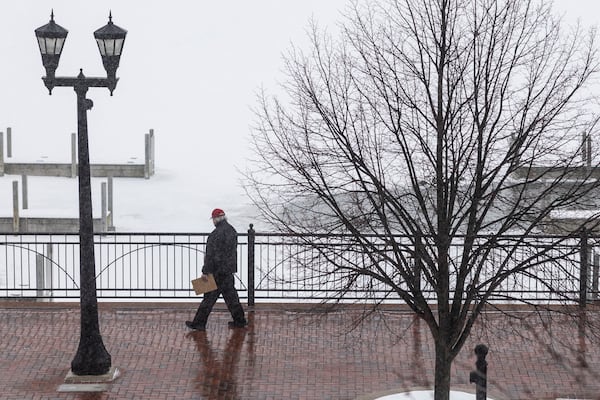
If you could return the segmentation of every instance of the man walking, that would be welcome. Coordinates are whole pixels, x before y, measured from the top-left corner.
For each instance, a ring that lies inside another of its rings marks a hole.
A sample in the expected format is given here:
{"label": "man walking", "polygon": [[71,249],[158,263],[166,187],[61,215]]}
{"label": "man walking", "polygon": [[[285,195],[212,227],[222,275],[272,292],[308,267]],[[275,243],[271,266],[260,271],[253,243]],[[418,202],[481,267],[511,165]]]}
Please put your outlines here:
{"label": "man walking", "polygon": [[206,329],[206,323],[209,315],[220,294],[222,294],[233,320],[229,322],[229,327],[235,328],[247,326],[244,311],[240,303],[238,293],[234,286],[234,274],[237,270],[237,232],[228,222],[223,210],[217,208],[213,210],[211,216],[215,229],[208,235],[204,264],[202,271],[204,280],[206,274],[213,274],[217,286],[217,290],[205,293],[193,320],[194,321],[186,321],[186,326],[192,329],[202,331]]}

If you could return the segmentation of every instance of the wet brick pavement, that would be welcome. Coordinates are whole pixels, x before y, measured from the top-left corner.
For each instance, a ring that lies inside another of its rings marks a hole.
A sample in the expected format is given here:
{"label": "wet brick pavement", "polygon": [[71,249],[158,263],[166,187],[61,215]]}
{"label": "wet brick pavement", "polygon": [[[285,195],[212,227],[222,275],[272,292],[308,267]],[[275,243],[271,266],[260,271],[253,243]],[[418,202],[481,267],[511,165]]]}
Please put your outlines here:
{"label": "wet brick pavement", "polygon": [[[183,323],[194,315],[196,304],[100,304],[100,324],[104,343],[121,375],[101,393],[58,392],[77,349],[79,332],[79,309],[77,304],[0,303],[0,399],[286,399],[372,399],[384,393],[432,386],[433,346],[426,325],[408,313],[389,310],[369,316],[353,330],[351,324],[360,311],[350,308],[328,314],[305,310],[292,310],[282,305],[259,305],[249,315],[248,329],[227,329],[229,315],[220,303],[213,313],[206,332],[190,332]],[[467,379],[475,361],[472,349],[478,343],[489,345],[489,393],[497,399],[553,399],[557,398],[600,399],[600,345],[590,340],[586,341],[584,354],[587,368],[580,368],[577,360],[583,347],[572,349],[568,344],[577,343],[577,326],[571,321],[553,321],[552,343],[542,329],[526,329],[525,322],[537,327],[535,314],[522,313],[524,322],[510,321],[500,313],[486,314],[485,329],[478,325],[454,364],[452,379],[453,389],[474,392]],[[600,318],[600,314],[592,312],[589,319]]]}

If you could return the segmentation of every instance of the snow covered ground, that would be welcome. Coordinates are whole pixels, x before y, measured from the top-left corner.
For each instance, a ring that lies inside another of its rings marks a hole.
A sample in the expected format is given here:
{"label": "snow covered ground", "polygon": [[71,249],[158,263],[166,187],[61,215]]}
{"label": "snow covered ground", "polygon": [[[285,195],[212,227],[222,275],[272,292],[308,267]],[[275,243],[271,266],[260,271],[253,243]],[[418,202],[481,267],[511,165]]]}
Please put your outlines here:
{"label": "snow covered ground", "polygon": [[[420,391],[414,391],[397,394],[387,395],[374,400],[433,400],[433,391],[429,390],[422,390]],[[476,395],[459,391],[451,391],[450,396],[450,400],[476,400]],[[488,397],[488,400],[492,400],[492,399]]]}

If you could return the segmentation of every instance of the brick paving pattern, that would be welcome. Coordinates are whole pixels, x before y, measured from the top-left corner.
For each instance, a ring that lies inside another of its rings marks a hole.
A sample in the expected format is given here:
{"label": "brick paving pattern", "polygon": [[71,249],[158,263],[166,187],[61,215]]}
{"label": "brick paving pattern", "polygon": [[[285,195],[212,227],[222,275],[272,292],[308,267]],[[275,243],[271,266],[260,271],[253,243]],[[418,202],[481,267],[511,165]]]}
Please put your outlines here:
{"label": "brick paving pattern", "polygon": [[[0,307],[0,399],[286,399],[372,399],[385,392],[432,387],[433,345],[426,325],[421,321],[415,321],[411,314],[389,310],[371,315],[353,329],[352,321],[360,315],[358,310],[350,309],[327,314],[307,311],[292,311],[283,306],[261,305],[248,314],[250,323],[248,329],[227,329],[229,314],[220,303],[210,316],[207,332],[191,332],[184,327],[184,320],[192,318],[197,304],[161,305],[100,304],[100,324],[104,343],[121,375],[101,393],[57,392],[63,382],[79,342],[79,307],[71,304],[58,305],[2,303]],[[488,345],[489,394],[496,399],[600,399],[600,346],[590,338],[585,344],[585,353],[577,340],[577,325],[572,320],[559,320],[548,326],[553,332],[549,337],[536,321],[535,313],[519,322],[499,314],[489,314],[475,330],[454,364],[452,375],[453,389],[475,392],[467,380],[476,360],[472,350],[477,342]],[[579,368],[582,353],[588,368]],[[600,315],[593,311],[588,319],[599,319]]]}

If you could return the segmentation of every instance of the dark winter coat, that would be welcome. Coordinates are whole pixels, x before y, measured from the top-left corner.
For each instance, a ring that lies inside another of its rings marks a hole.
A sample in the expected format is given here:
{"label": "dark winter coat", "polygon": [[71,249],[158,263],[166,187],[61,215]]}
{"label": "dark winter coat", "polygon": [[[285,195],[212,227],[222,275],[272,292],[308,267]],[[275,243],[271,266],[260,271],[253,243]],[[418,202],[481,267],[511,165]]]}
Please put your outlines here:
{"label": "dark winter coat", "polygon": [[202,270],[203,274],[232,274],[237,272],[237,232],[225,219],[218,223],[213,231],[209,235],[207,241],[204,263]]}

